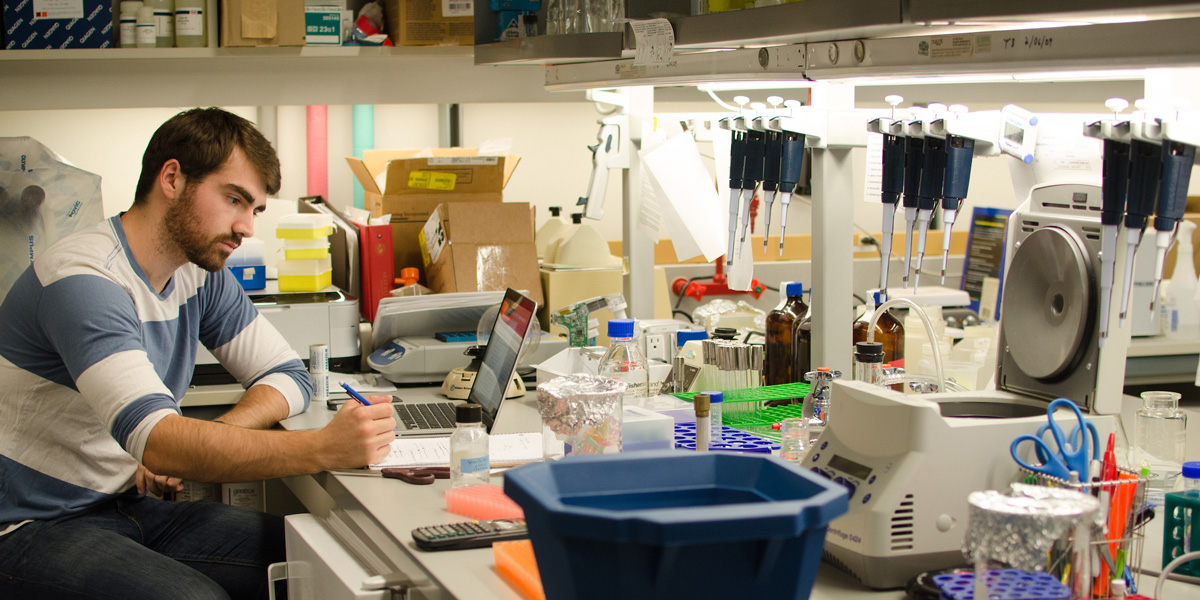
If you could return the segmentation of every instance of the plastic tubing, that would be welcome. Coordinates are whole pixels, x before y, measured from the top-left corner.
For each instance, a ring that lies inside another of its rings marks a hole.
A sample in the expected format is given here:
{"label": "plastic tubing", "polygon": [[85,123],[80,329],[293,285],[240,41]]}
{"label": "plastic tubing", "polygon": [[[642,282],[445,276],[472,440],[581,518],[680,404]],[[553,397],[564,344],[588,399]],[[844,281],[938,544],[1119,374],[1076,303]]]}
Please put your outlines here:
{"label": "plastic tubing", "polygon": [[877,307],[868,325],[868,342],[874,342],[874,336],[876,324],[880,315],[889,308],[896,305],[903,305],[915,311],[923,323],[931,345],[939,391],[945,391],[944,373],[936,333],[925,311],[914,302],[906,298],[894,298],[887,301]]}

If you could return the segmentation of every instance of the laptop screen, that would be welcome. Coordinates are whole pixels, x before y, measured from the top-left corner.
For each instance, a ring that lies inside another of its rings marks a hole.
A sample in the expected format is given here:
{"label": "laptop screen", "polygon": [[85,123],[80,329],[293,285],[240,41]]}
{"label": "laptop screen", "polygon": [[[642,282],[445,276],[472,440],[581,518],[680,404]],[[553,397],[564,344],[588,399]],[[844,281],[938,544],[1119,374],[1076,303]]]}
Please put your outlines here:
{"label": "laptop screen", "polygon": [[536,303],[513,289],[508,289],[502,302],[486,346],[479,369],[467,399],[482,406],[484,425],[490,431],[515,370],[525,336],[536,311]]}

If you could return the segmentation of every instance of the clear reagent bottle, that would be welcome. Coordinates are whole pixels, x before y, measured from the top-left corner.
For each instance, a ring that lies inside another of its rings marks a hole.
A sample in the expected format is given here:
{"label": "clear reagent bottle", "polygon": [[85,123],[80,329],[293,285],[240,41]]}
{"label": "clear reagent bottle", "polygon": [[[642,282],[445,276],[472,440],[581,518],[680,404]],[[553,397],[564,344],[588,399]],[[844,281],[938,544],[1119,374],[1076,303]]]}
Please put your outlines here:
{"label": "clear reagent bottle", "polygon": [[600,362],[598,375],[613,378],[626,383],[625,398],[645,398],[650,396],[649,375],[649,365],[634,337],[634,319],[609,319],[607,332],[610,342],[609,347]]}
{"label": "clear reagent bottle", "polygon": [[482,423],[482,407],[474,404],[456,406],[456,428],[449,438],[450,454],[450,482],[452,487],[458,487],[489,483],[490,473],[489,446],[489,436]]}

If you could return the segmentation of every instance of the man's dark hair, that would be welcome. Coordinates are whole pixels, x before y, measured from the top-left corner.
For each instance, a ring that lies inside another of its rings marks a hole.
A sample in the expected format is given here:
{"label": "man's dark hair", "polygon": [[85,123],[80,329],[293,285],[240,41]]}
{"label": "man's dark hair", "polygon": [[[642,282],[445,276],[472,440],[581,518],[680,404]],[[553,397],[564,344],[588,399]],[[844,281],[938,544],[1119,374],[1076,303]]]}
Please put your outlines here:
{"label": "man's dark hair", "polygon": [[160,126],[151,139],[142,158],[142,169],[135,192],[135,205],[145,202],[163,165],[170,159],[177,159],[189,185],[196,185],[223,165],[235,147],[240,148],[262,179],[268,195],[277,193],[280,187],[280,165],[275,149],[250,121],[218,108],[196,108],[179,113]]}

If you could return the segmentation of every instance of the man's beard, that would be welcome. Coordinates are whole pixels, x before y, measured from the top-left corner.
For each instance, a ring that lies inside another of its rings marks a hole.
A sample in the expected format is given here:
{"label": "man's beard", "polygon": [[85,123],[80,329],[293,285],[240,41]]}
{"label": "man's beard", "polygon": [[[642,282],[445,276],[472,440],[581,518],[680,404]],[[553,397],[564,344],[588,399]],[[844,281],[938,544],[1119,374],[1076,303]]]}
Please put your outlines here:
{"label": "man's beard", "polygon": [[228,257],[220,243],[227,241],[240,245],[241,237],[234,234],[206,239],[197,229],[201,221],[194,211],[194,188],[189,184],[185,184],[181,197],[171,205],[165,216],[162,227],[165,240],[173,241],[177,248],[182,251],[188,260],[209,272],[216,272],[224,266]]}

